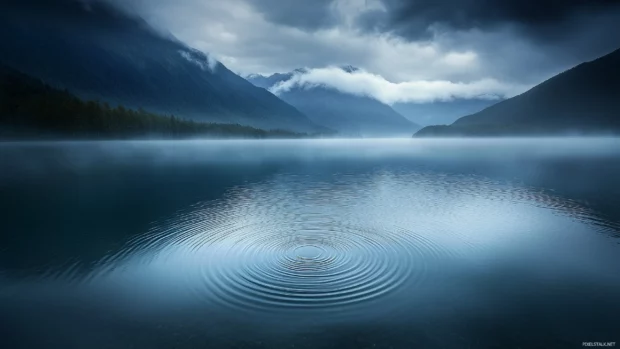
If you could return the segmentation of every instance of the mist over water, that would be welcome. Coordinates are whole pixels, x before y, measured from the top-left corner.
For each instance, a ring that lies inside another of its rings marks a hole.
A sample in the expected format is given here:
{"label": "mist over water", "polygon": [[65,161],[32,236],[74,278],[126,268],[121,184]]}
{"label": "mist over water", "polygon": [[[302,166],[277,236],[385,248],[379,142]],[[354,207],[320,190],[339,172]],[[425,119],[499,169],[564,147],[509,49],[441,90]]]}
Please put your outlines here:
{"label": "mist over water", "polygon": [[7,347],[132,347],[356,348],[579,347],[583,341],[617,341],[620,304],[620,139],[611,138],[559,138],[555,139],[440,139],[217,141],[0,143],[0,212],[0,333]]}

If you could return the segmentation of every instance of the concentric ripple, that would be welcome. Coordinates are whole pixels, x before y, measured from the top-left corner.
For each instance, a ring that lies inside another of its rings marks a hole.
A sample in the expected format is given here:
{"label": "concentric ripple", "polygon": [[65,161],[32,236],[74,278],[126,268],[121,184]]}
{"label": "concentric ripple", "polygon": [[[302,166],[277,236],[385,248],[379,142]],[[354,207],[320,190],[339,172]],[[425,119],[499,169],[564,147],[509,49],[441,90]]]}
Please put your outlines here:
{"label": "concentric ripple", "polygon": [[341,226],[319,229],[301,229],[294,223],[283,229],[272,226],[248,226],[234,232],[222,240],[213,241],[208,247],[209,255],[202,267],[204,284],[221,303],[240,308],[321,308],[347,305],[375,298],[390,292],[407,280],[423,276],[427,260],[415,257],[421,245],[412,244],[404,232],[376,233],[351,226]]}
{"label": "concentric ripple", "polygon": [[[196,206],[166,221],[160,223],[149,233],[133,241],[124,252],[103,262],[112,273],[118,274],[115,265],[128,265],[127,259],[139,262],[137,270],[149,269],[148,265],[175,266],[174,284],[181,280],[177,289],[189,290],[193,297],[209,304],[241,310],[273,311],[277,309],[285,310],[334,309],[340,311],[390,294],[402,288],[405,283],[411,288],[426,279],[430,265],[436,266],[438,260],[453,257],[456,252],[416,231],[368,219],[360,219],[353,206],[346,215],[341,211],[330,212],[331,207],[325,203],[308,205],[306,200],[323,194],[329,187],[305,195],[281,197],[272,195],[273,201],[258,204],[255,196],[259,193],[240,190],[227,202],[213,202]],[[345,207],[355,198],[340,193],[340,204]],[[428,227],[420,225],[420,229],[429,231]]]}
{"label": "concentric ripple", "polygon": [[[523,240],[543,239],[537,235],[523,236],[522,232],[533,231],[528,223],[535,219],[538,226],[548,221],[550,227],[562,223],[563,219],[537,215],[538,209],[531,201],[548,208],[554,199],[543,200],[519,189],[475,178],[459,178],[468,185],[449,184],[456,179],[449,177],[438,183],[436,177],[419,174],[401,174],[379,173],[375,177],[359,176],[347,186],[339,182],[317,181],[285,175],[273,181],[231,189],[224,198],[195,205],[155,224],[150,232],[135,239],[122,252],[101,261],[97,277],[107,273],[120,285],[127,284],[131,293],[138,277],[140,285],[155,286],[157,295],[175,301],[180,298],[187,304],[196,301],[213,309],[235,310],[233,314],[245,314],[239,310],[254,310],[266,313],[278,310],[321,310],[320,314],[329,309],[341,313],[348,309],[358,314],[370,304],[381,304],[381,308],[400,302],[387,300],[413,299],[424,292],[434,292],[437,279],[444,287],[459,278],[460,264],[478,269],[498,256],[499,251],[511,251]],[[141,286],[146,295],[154,291]]]}

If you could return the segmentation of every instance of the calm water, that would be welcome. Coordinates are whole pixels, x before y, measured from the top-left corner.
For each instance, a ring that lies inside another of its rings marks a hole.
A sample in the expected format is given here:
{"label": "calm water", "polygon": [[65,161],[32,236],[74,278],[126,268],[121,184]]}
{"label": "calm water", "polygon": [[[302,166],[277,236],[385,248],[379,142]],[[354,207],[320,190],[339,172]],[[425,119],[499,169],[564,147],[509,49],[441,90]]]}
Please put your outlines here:
{"label": "calm water", "polygon": [[531,348],[578,348],[585,342],[620,342],[620,139],[582,139],[488,140],[353,140],[21,143],[0,143],[0,348]]}

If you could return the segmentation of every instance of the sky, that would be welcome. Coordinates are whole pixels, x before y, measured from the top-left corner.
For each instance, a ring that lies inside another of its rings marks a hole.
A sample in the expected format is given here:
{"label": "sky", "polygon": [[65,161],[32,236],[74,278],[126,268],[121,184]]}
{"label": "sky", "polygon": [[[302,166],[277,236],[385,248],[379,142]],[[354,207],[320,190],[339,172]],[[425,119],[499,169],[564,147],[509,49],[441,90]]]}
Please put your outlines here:
{"label": "sky", "polygon": [[[277,93],[296,86],[328,85],[346,92],[370,95],[386,103],[444,101],[454,99],[511,97],[581,62],[593,59],[620,47],[620,0],[535,0],[265,0],[108,0],[140,16],[159,29],[170,33],[191,46],[210,54],[242,77],[254,73],[266,75],[304,67],[309,69],[272,90]],[[350,65],[360,68],[351,75],[334,67]]]}

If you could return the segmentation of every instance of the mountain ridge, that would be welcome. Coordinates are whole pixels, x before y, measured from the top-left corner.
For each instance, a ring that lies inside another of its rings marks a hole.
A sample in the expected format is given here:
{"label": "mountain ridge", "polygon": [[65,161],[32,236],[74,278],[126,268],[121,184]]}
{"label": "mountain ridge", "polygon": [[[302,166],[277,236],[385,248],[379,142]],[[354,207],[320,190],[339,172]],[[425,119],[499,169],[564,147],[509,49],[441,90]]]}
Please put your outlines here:
{"label": "mountain ridge", "polygon": [[620,48],[593,60],[579,64],[535,86],[526,92],[493,105],[479,112],[462,117],[450,125],[429,126],[418,131],[415,136],[520,135],[597,134],[620,133],[620,59]]}

